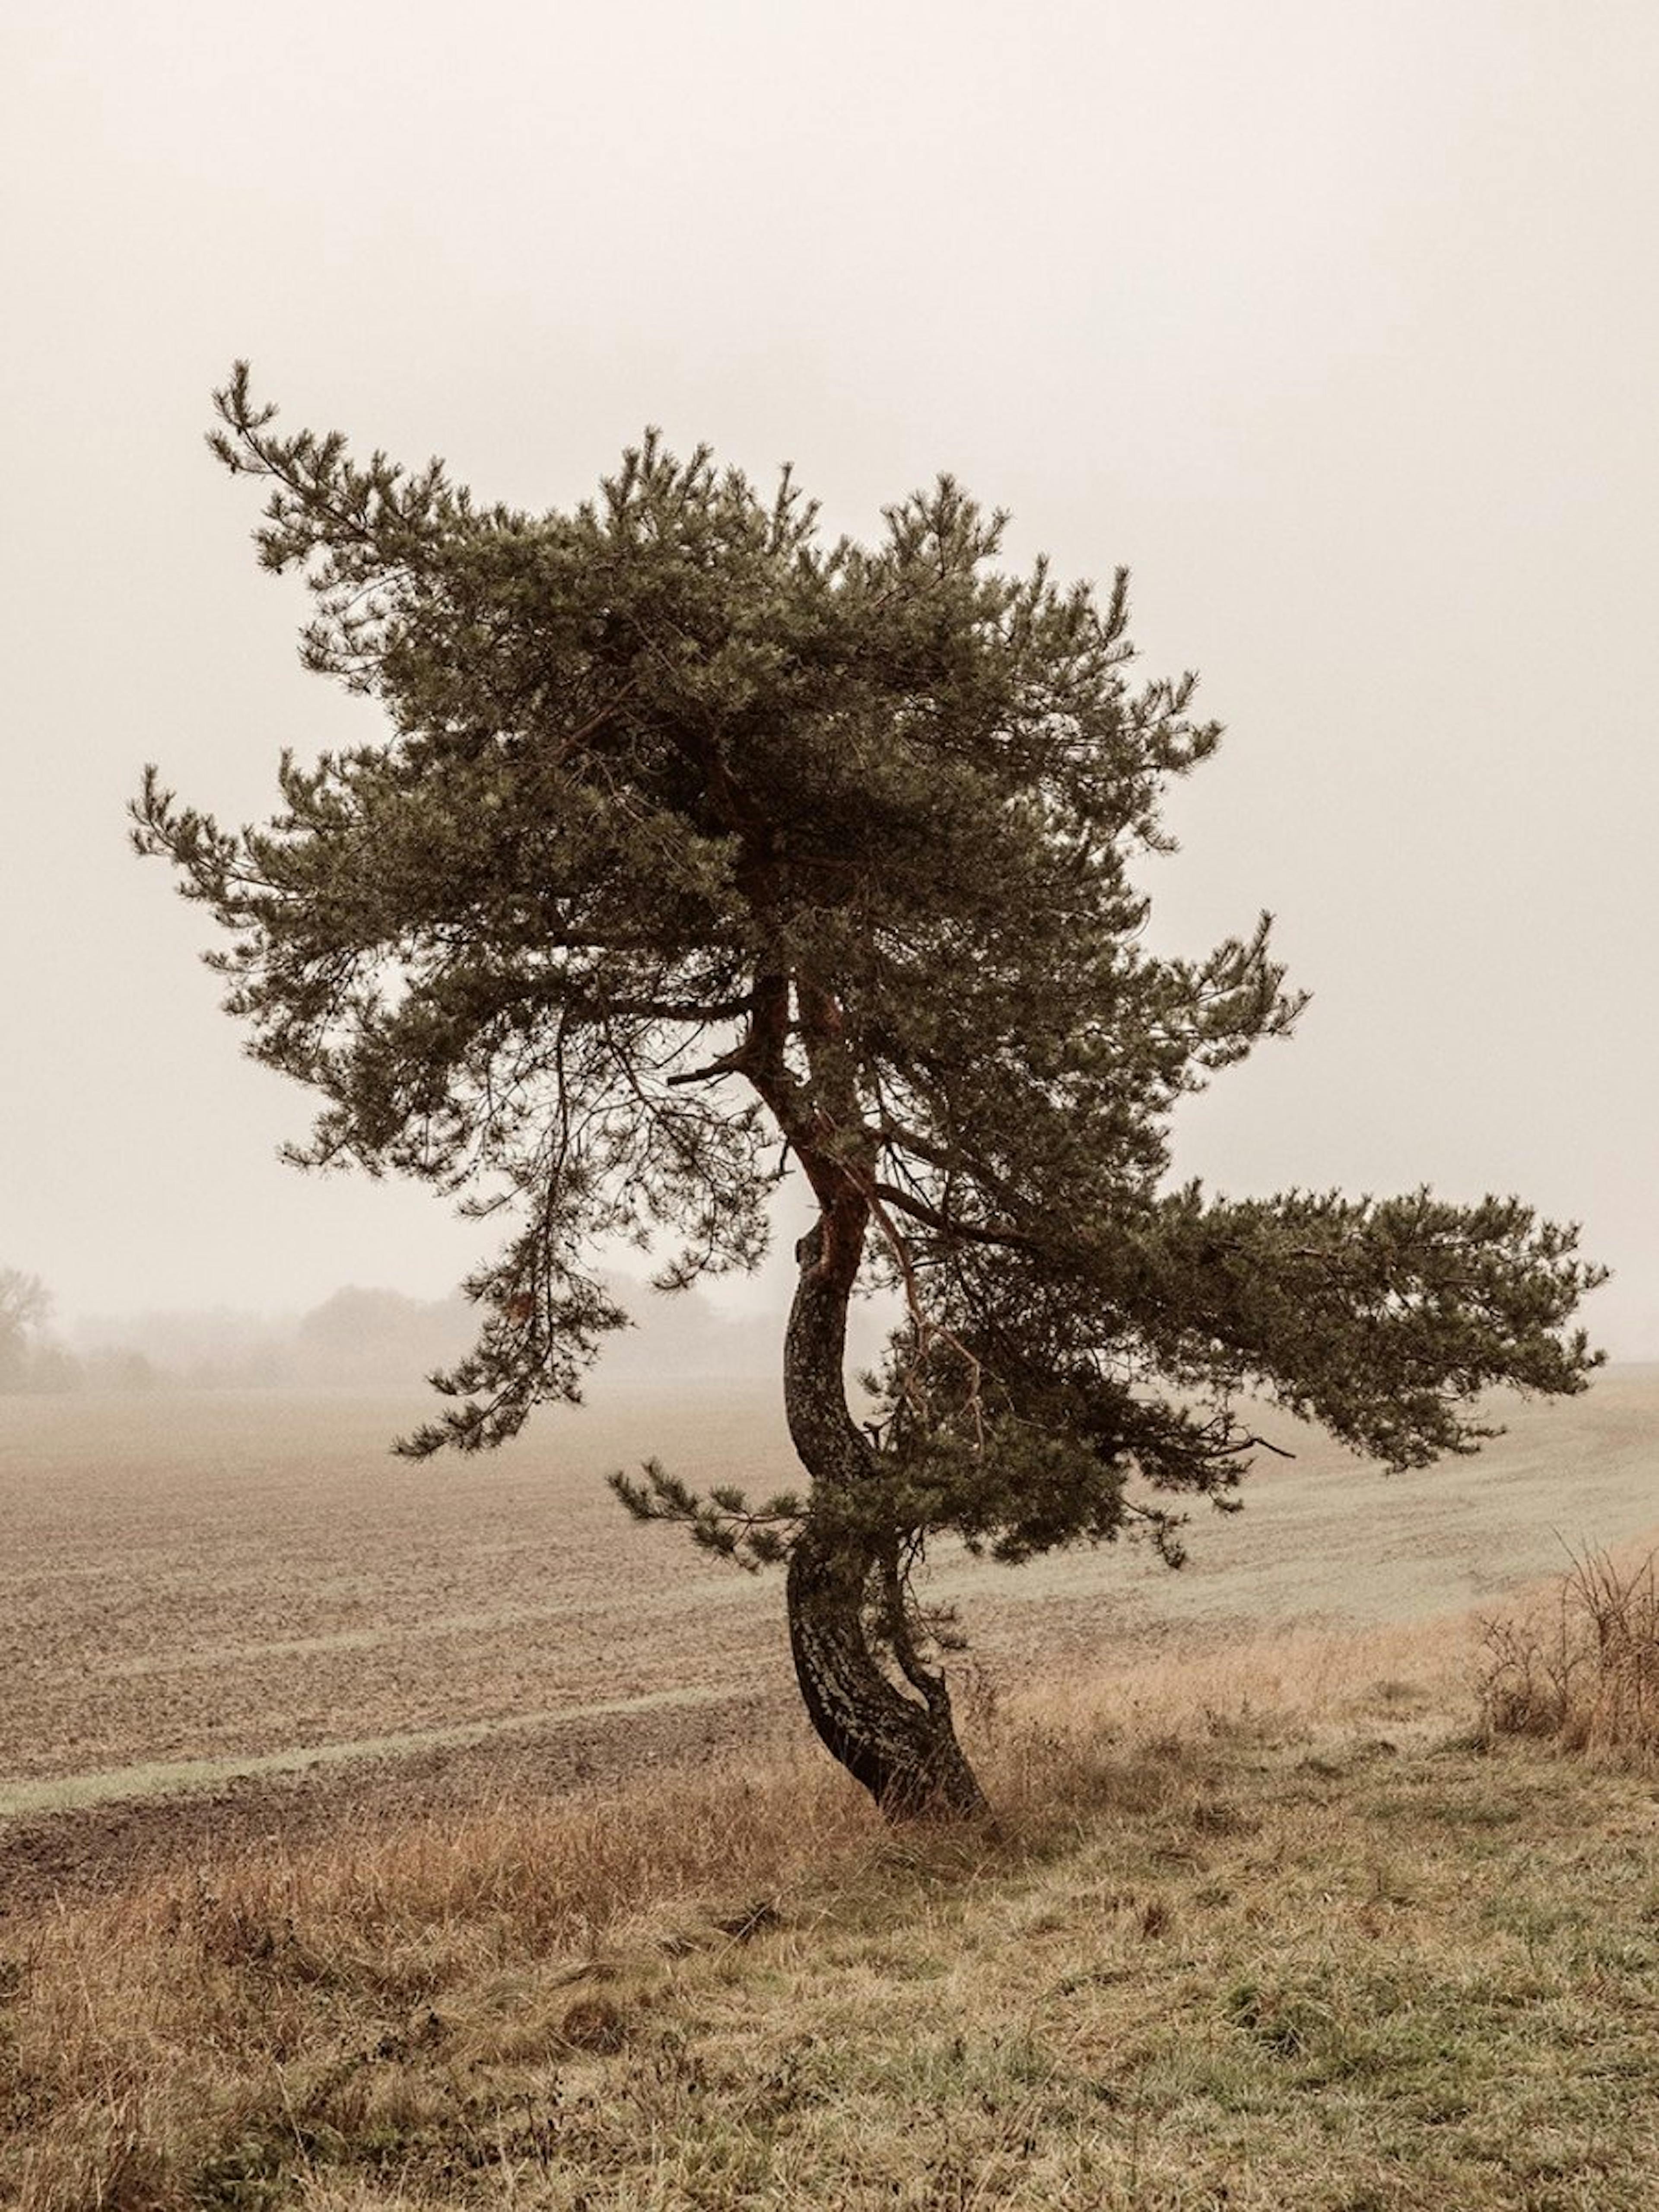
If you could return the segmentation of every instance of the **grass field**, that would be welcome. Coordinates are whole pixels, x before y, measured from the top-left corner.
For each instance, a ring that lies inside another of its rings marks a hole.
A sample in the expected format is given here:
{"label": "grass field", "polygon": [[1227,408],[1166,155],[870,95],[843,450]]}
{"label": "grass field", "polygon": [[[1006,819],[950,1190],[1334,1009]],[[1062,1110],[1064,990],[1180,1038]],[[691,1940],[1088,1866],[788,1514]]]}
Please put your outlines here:
{"label": "grass field", "polygon": [[36,1908],[0,1929],[0,2199],[23,2212],[186,2212],[202,2207],[373,2212],[511,2204],[530,2212],[678,2212],[734,2207],[1209,2212],[1648,2212],[1659,2157],[1659,1788],[1647,1777],[1470,1736],[1461,1634],[1419,1628],[1298,1638],[1141,1662],[1112,1682],[1057,1684],[973,1718],[975,1745],[1001,1811],[994,1831],[891,1835],[823,1761],[787,1758],[536,1804],[520,1801],[350,1825],[303,1848],[207,1849],[100,1899]]}
{"label": "grass field", "polygon": [[[1245,1516],[1198,1523],[1193,1568],[1175,1577],[1132,1553],[1006,1574],[947,1561],[939,1577],[977,1632],[962,1717],[999,1816],[973,1832],[894,1834],[802,1736],[782,1669],[777,1594],[620,1521],[596,1476],[683,1431],[683,1472],[769,1475],[778,1442],[763,1405],[640,1400],[556,1424],[502,1461],[409,1471],[382,1455],[399,1408],[355,1401],[192,1399],[7,1405],[0,1496],[18,1605],[8,1622],[9,1813],[0,1820],[0,2203],[22,2212],[417,2212],[499,2204],[535,2212],[1057,2208],[1062,2212],[1650,2212],[1659,2166],[1659,1773],[1478,1729],[1471,1603],[1503,1613],[1570,1540],[1620,1543],[1659,1518],[1659,1372],[1615,1370],[1575,1406],[1525,1409],[1485,1460],[1389,1483],[1318,1446],[1264,1470]],[[313,1759],[331,1777],[141,1801],[170,1766],[198,1783]],[[623,1729],[605,1780],[551,1763],[562,1730]]]}

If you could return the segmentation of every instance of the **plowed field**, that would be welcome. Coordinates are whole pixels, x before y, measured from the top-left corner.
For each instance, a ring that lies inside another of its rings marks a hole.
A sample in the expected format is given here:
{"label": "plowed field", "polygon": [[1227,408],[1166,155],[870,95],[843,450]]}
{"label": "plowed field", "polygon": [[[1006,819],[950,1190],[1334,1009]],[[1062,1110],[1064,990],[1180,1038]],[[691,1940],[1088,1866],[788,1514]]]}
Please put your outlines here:
{"label": "plowed field", "polygon": [[[393,1755],[404,1761],[565,1746],[555,1765],[581,1771],[619,1730],[663,1756],[790,1716],[792,1695],[776,1578],[753,1579],[692,1551],[677,1534],[630,1524],[602,1486],[605,1470],[654,1454],[690,1480],[775,1485],[790,1479],[791,1454],[770,1395],[743,1390],[643,1390],[543,1418],[528,1437],[496,1455],[410,1465],[388,1456],[387,1440],[422,1410],[418,1401],[212,1394],[0,1400],[0,1514],[6,1600],[0,1619],[0,1821]],[[1072,1554],[1013,1571],[942,1557],[934,1594],[958,1604],[978,1661],[1005,1677],[1129,1645],[1294,1625],[1398,1620],[1472,1607],[1562,1563],[1561,1542],[1621,1543],[1659,1522],[1659,1367],[1609,1370],[1579,1401],[1508,1408],[1510,1432],[1476,1459],[1388,1479],[1316,1437],[1275,1429],[1299,1455],[1257,1468],[1243,1515],[1194,1518],[1191,1565],[1176,1576],[1133,1547]]]}

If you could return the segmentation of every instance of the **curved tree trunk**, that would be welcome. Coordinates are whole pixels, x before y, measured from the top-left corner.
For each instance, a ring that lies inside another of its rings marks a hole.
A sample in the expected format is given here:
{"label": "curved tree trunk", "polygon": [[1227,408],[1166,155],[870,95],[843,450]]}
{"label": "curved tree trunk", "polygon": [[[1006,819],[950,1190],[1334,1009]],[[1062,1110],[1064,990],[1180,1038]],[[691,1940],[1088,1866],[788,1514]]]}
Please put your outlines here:
{"label": "curved tree trunk", "polygon": [[[911,1647],[897,1602],[896,1556],[891,1540],[860,1522],[856,1491],[876,1473],[872,1447],[854,1423],[846,1401],[843,1360],[851,1268],[836,1263],[836,1248],[863,1237],[862,1206],[854,1204],[857,1219],[837,1219],[836,1206],[796,1249],[800,1270],[786,1340],[785,1398],[792,1439],[814,1484],[814,1508],[793,1550],[786,1583],[789,1626],[796,1674],[809,1716],[826,1748],[872,1795],[888,1817],[970,1817],[989,1809],[956,1735],[945,1678],[922,1667]],[[902,1689],[880,1662],[885,1648],[910,1687]]]}

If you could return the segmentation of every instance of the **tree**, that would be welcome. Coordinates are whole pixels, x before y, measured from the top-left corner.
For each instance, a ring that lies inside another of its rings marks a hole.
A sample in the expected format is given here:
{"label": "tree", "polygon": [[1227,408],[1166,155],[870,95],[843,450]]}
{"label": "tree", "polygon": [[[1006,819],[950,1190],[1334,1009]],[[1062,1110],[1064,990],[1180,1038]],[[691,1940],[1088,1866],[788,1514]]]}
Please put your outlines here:
{"label": "tree", "polygon": [[[398,1449],[487,1448],[515,1432],[538,1401],[569,1398],[621,1313],[594,1255],[618,1238],[678,1240],[658,1280],[677,1287],[761,1259],[770,1189],[793,1159],[812,1202],[781,1356],[786,1413],[809,1488],[754,1503],[726,1486],[701,1497],[656,1462],[613,1485],[630,1509],[748,1565],[782,1562],[797,1678],[822,1741],[890,1814],[976,1811],[983,1799],[954,1734],[946,1675],[911,1583],[927,1544],[947,1534],[1007,1561],[1139,1530],[1177,1561],[1179,1498],[1229,1504],[1254,1447],[1243,1394],[1260,1391],[1395,1468],[1479,1446],[1485,1388],[1577,1392],[1597,1358],[1566,1322],[1601,1273],[1576,1257],[1576,1234],[1508,1198],[1471,1206],[1302,1193],[1241,1203],[1168,1181],[1170,1108],[1297,1017],[1263,919],[1200,960],[1147,951],[1134,860],[1162,848],[1160,792],[1215,749],[1217,726],[1191,719],[1194,678],[1130,684],[1125,575],[1104,598],[998,565],[1001,527],[949,478],[887,510],[877,544],[825,543],[787,470],[769,499],[700,451],[678,462],[651,433],[589,503],[542,516],[477,502],[444,471],[355,460],[338,434],[278,435],[240,364],[216,400],[219,459],[268,488],[257,547],[267,569],[303,571],[315,600],[301,658],[386,709],[380,739],[280,769],[281,810],[264,826],[228,830],[145,775],[133,834],[230,934],[213,955],[257,1058],[318,1091],[322,1108],[300,1163],[411,1175],[510,1224],[498,1256],[466,1286],[484,1313],[477,1348],[437,1382],[454,1402]],[[904,1307],[869,1419],[854,1418],[842,1373],[848,1299],[872,1284],[901,1291]]]}
{"label": "tree", "polygon": [[33,1336],[50,1316],[52,1305],[52,1293],[39,1276],[9,1267],[0,1268],[0,1390],[25,1388],[30,1377],[34,1352]]}

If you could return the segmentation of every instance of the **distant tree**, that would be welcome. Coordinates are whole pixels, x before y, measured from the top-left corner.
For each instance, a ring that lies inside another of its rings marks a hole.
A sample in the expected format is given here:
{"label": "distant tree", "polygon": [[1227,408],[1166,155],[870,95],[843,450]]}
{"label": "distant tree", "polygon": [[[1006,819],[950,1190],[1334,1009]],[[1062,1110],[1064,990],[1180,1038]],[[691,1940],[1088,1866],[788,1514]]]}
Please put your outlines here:
{"label": "distant tree", "polygon": [[85,1381],[95,1389],[130,1393],[146,1392],[155,1389],[161,1379],[150,1359],[140,1350],[116,1346],[100,1346],[86,1354],[79,1364]]}
{"label": "distant tree", "polygon": [[[316,1088],[324,1104],[301,1163],[407,1173],[514,1223],[498,1257],[468,1285],[487,1315],[477,1349],[439,1383],[457,1402],[400,1449],[495,1445],[544,1400],[570,1398],[620,1312],[594,1255],[617,1237],[683,1239],[659,1279],[675,1286],[760,1261],[769,1191],[793,1157],[812,1200],[782,1352],[784,1404],[810,1489],[752,1504],[730,1486],[699,1497],[659,1464],[614,1484],[625,1504],[747,1565],[784,1562],[793,1652],[806,1708],[824,1743],[891,1814],[981,1806],[911,1577],[927,1544],[948,1532],[1006,1561],[1139,1529],[1177,1559],[1176,1498],[1229,1502],[1255,1445],[1242,1395],[1259,1391],[1395,1468],[1478,1446],[1484,1389],[1575,1393],[1598,1357],[1565,1324],[1601,1273],[1522,1203],[1310,1194],[1239,1202],[1167,1182],[1170,1108],[1297,1016],[1262,921],[1197,961],[1151,952],[1134,860],[1162,848],[1160,791],[1213,751],[1218,729],[1188,718],[1194,679],[1129,684],[1124,575],[1105,598],[997,565],[1001,521],[945,479],[887,510],[877,544],[824,543],[787,471],[769,499],[700,450],[681,463],[649,434],[591,502],[544,516],[477,502],[434,462],[411,474],[330,435],[278,436],[240,365],[217,402],[219,459],[269,488],[258,549],[266,568],[304,570],[316,599],[303,661],[385,707],[380,739],[280,769],[281,809],[265,826],[228,831],[145,775],[134,835],[230,933],[217,964],[258,1058]],[[905,1310],[869,1420],[852,1413],[842,1375],[848,1299],[871,1284],[901,1291]]]}
{"label": "distant tree", "polygon": [[465,1346],[469,1333],[465,1301],[428,1304],[392,1290],[352,1286],[341,1289],[300,1319],[294,1336],[303,1373],[310,1379],[339,1382],[404,1380],[448,1362]]}
{"label": "distant tree", "polygon": [[0,1389],[27,1388],[34,1356],[34,1336],[52,1314],[52,1297],[40,1277],[8,1266],[0,1269]]}

